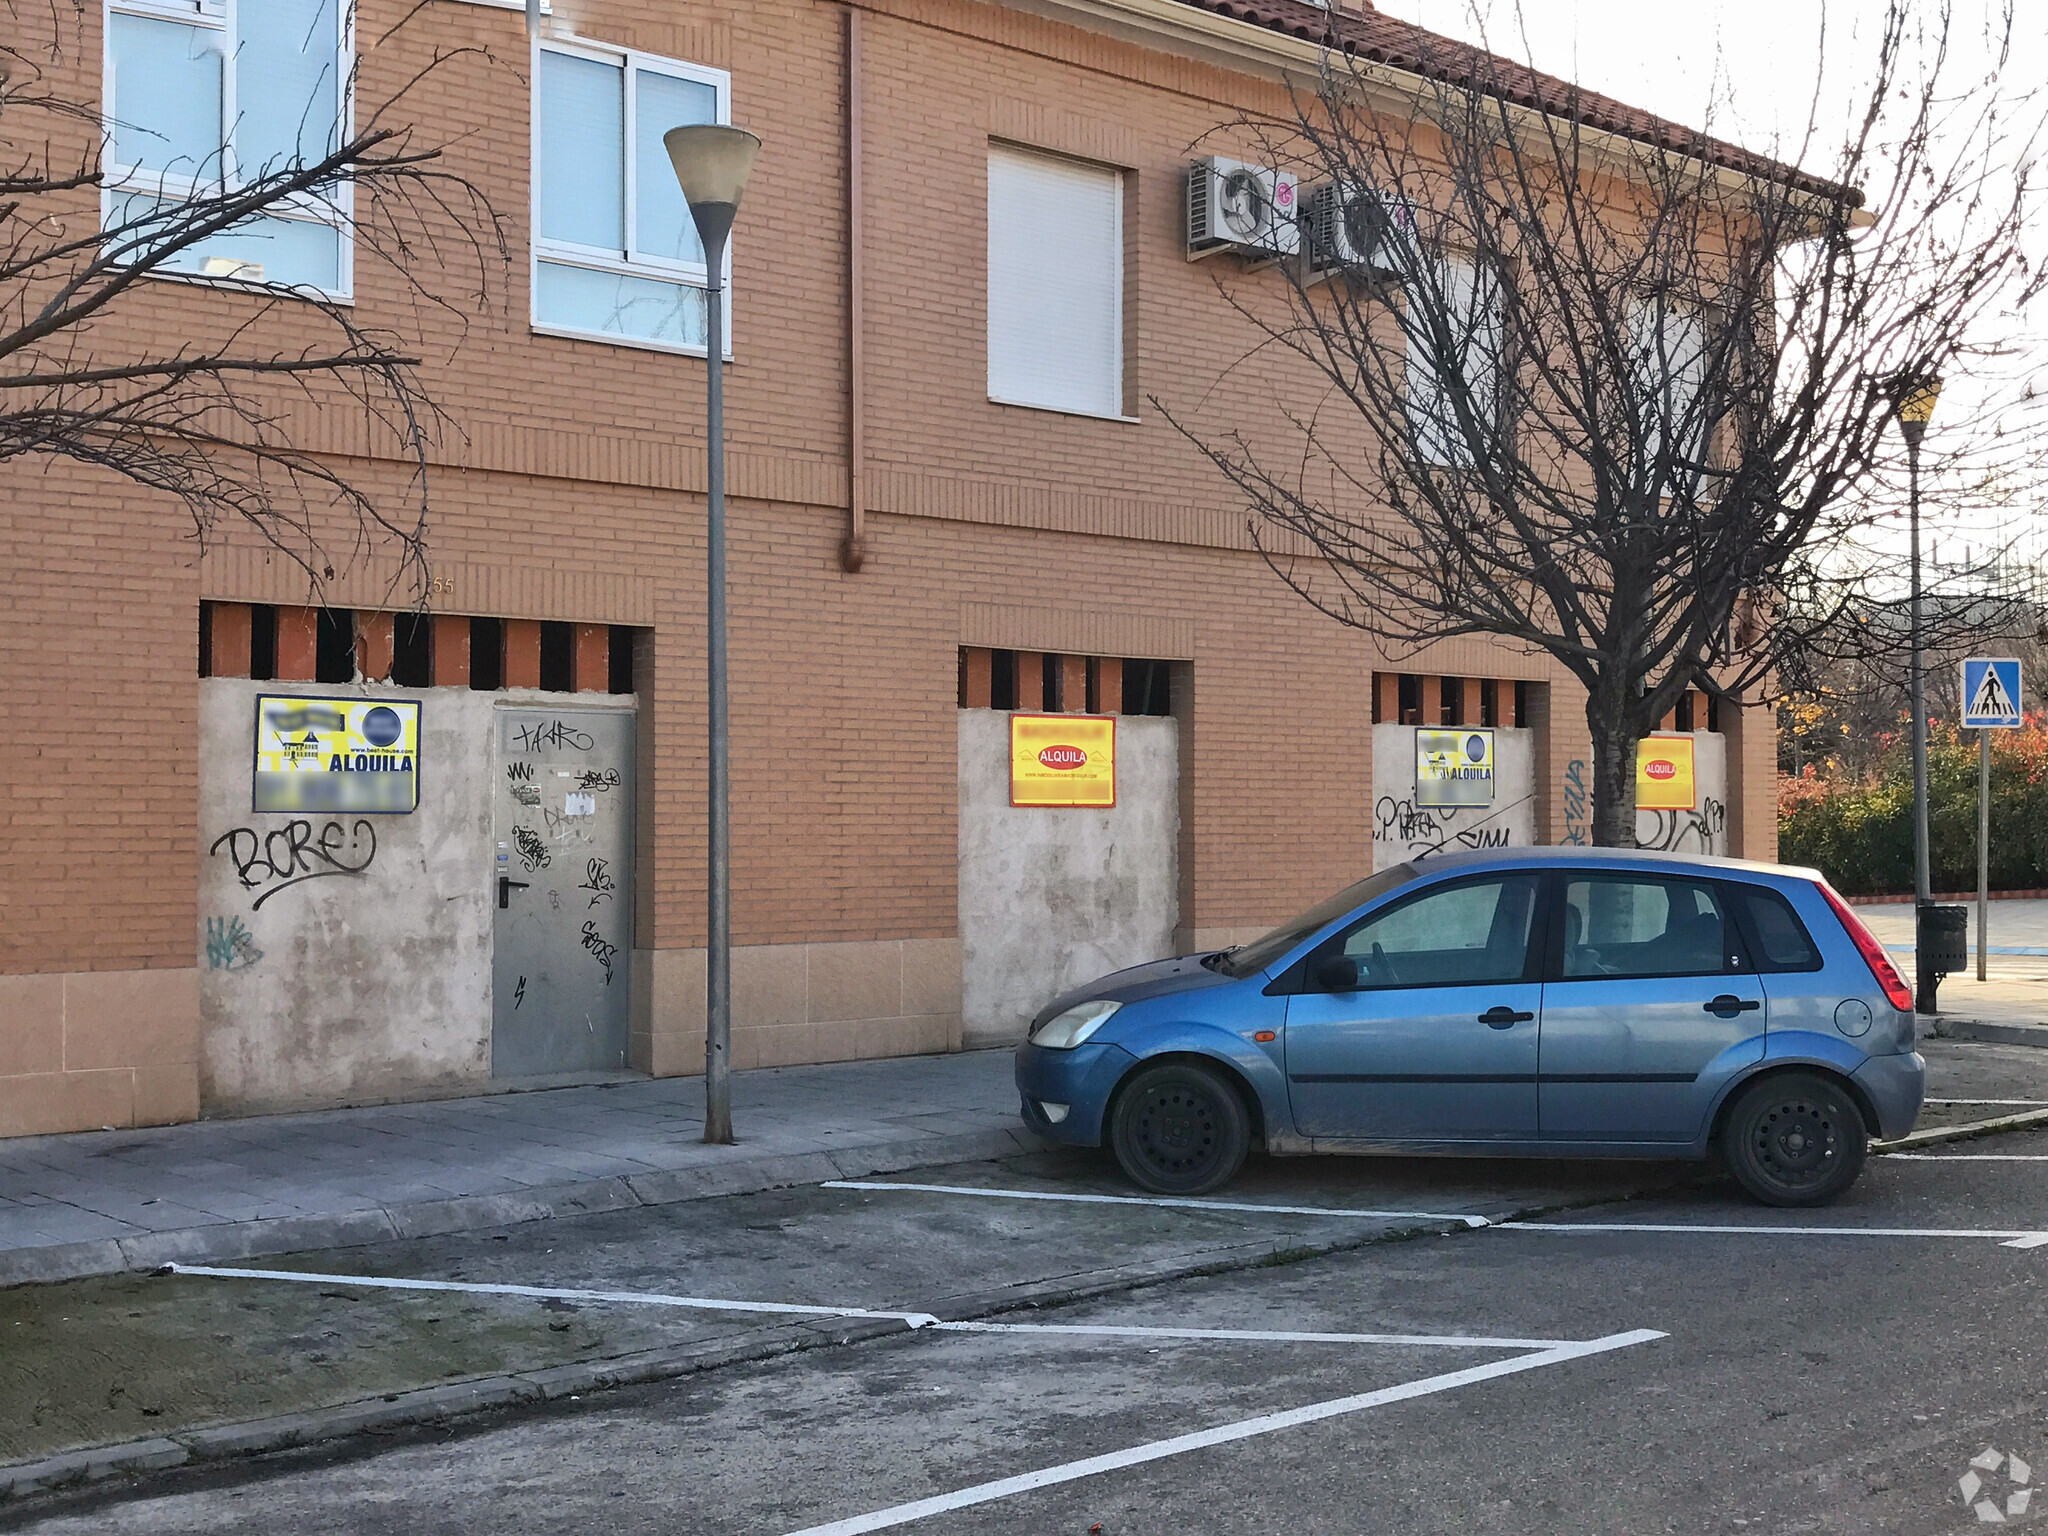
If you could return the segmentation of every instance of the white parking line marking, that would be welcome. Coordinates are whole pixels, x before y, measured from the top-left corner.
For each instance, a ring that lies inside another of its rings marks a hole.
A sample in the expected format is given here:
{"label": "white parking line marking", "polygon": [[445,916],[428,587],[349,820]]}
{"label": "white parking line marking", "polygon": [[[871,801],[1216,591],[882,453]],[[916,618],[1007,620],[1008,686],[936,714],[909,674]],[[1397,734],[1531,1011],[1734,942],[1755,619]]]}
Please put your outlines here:
{"label": "white parking line marking", "polygon": [[1550,1349],[1574,1342],[1545,1339],[1375,1333],[1327,1333],[1269,1330],[1232,1330],[1109,1325],[1070,1325],[962,1321],[931,1324],[937,1331],[988,1333],[1042,1334],[1244,1342],[1311,1343],[1505,1349]]}
{"label": "white parking line marking", "polygon": [[936,1324],[938,1318],[926,1313],[873,1310],[854,1307],[823,1307],[771,1302],[756,1302],[625,1291],[541,1287],[521,1285],[185,1265],[173,1263],[163,1267],[171,1273],[211,1277],[344,1285],[361,1288],[462,1293],[660,1306],[724,1312],[753,1313],[828,1318],[878,1318],[902,1321],[914,1329]]}
{"label": "white parking line marking", "polygon": [[1887,1158],[1898,1160],[1925,1161],[1983,1161],[2006,1162],[2048,1162],[2048,1154],[1940,1154],[1890,1153]]}
{"label": "white parking line marking", "polygon": [[1236,1422],[972,1486],[949,1493],[806,1528],[790,1536],[856,1536],[1116,1470],[1455,1389],[1476,1383],[1653,1341],[1667,1336],[1654,1330],[1637,1330],[1588,1341],[1561,1344],[1535,1353]]}
{"label": "white parking line marking", "polygon": [[1031,1201],[1164,1207],[1215,1211],[1381,1219],[1457,1221],[1476,1229],[1493,1225],[1486,1217],[1466,1213],[1290,1206],[1163,1197],[1134,1197],[1061,1192],[1027,1191],[900,1182],[842,1180],[824,1182],[824,1188],[863,1191],[917,1192]]}
{"label": "white parking line marking", "polygon": [[1606,1232],[1713,1234],[1771,1236],[1885,1237],[1894,1238],[1978,1239],[1998,1240],[2005,1247],[2028,1249],[2048,1245],[2048,1232],[2021,1230],[1968,1229],[1901,1229],[1846,1227],[1624,1223],[1508,1222],[1493,1223],[1493,1230],[1504,1230],[1576,1234]]}

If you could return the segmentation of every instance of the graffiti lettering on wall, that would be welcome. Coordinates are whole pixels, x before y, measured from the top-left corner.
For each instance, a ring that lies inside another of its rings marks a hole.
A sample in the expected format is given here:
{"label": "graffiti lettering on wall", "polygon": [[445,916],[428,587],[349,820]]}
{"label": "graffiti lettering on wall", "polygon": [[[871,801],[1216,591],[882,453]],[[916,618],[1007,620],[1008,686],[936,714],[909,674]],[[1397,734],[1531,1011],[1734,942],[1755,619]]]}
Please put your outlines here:
{"label": "graffiti lettering on wall", "polygon": [[1381,797],[1376,805],[1375,841],[1392,841],[1410,845],[1409,857],[1419,859],[1449,848],[1466,849],[1502,848],[1512,845],[1512,828],[1505,824],[1487,825],[1529,799],[1528,795],[1508,804],[1492,808],[1479,817],[1468,816],[1472,808],[1417,807],[1412,800]]}
{"label": "graffiti lettering on wall", "polygon": [[1698,811],[1654,810],[1640,813],[1653,819],[1654,825],[1650,836],[1638,835],[1638,846],[1645,849],[1674,852],[1687,851],[1710,854],[1722,851],[1726,819],[1726,803],[1710,797],[1703,797]]}
{"label": "graffiti lettering on wall", "polygon": [[608,987],[613,978],[613,963],[618,951],[617,946],[604,940],[598,931],[594,920],[586,920],[582,928],[582,947],[593,956],[603,968],[605,982]]}
{"label": "graffiti lettering on wall", "polygon": [[522,760],[516,760],[506,764],[508,780],[514,783],[523,783],[532,779],[534,771],[533,763]]}
{"label": "graffiti lettering on wall", "polygon": [[523,867],[529,873],[548,866],[551,862],[551,855],[539,834],[529,827],[521,826],[513,829],[513,841]]}
{"label": "graffiti lettering on wall", "polygon": [[590,858],[587,864],[586,879],[577,889],[592,893],[587,906],[594,907],[601,901],[609,898],[616,892],[616,880],[608,873],[608,861],[602,858]]}
{"label": "graffiti lettering on wall", "polygon": [[527,987],[527,978],[523,975],[518,977],[514,995],[514,1005],[515,1011],[522,1006]]}
{"label": "graffiti lettering on wall", "polygon": [[620,775],[617,769],[604,770],[586,770],[579,772],[576,778],[576,789],[584,791],[604,792],[620,784]]}
{"label": "graffiti lettering on wall", "polygon": [[1563,797],[1563,811],[1564,831],[1561,841],[1565,845],[1586,846],[1589,840],[1587,834],[1587,815],[1588,799],[1585,781],[1585,763],[1581,760],[1573,760],[1567,765]]}
{"label": "graffiti lettering on wall", "polygon": [[236,971],[249,969],[262,958],[262,951],[255,947],[253,936],[238,917],[206,918],[206,952],[208,968],[214,970]]}
{"label": "graffiti lettering on wall", "polygon": [[361,876],[371,867],[377,852],[376,826],[368,819],[358,818],[351,824],[329,819],[315,834],[312,822],[298,818],[268,833],[242,826],[224,833],[209,846],[209,857],[218,856],[225,847],[243,889],[264,890],[251,905],[252,912],[281,891],[309,880],[332,876]]}
{"label": "graffiti lettering on wall", "polygon": [[580,751],[590,751],[594,743],[593,738],[558,719],[550,722],[515,727],[516,750],[523,754],[540,752],[543,748],[558,751],[564,748]]}

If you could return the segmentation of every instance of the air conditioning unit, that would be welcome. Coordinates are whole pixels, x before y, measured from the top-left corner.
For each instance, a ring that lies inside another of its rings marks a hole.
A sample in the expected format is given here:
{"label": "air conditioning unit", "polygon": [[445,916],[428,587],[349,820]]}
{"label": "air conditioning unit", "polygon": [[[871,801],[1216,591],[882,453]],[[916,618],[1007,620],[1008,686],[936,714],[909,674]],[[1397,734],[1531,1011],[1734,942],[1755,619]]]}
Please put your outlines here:
{"label": "air conditioning unit", "polygon": [[1189,168],[1187,197],[1187,246],[1190,259],[1226,250],[1236,250],[1264,256],[1290,255],[1298,250],[1298,180],[1292,173],[1214,156],[1196,160]]}
{"label": "air conditioning unit", "polygon": [[1413,271],[1417,262],[1415,213],[1411,204],[1400,196],[1353,184],[1330,182],[1313,189],[1304,201],[1303,219],[1310,272],[1324,276],[1340,273],[1358,277],[1388,279]]}

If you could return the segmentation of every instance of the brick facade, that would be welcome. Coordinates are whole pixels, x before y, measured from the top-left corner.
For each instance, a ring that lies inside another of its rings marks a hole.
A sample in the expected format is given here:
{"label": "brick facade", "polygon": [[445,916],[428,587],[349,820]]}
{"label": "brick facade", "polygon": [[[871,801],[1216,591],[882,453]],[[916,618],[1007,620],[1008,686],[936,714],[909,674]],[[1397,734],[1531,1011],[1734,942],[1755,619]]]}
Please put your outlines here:
{"label": "brick facade", "polygon": [[[1267,571],[1225,489],[1165,418],[1256,432],[1314,391],[1252,345],[1217,284],[1257,299],[1260,274],[1183,257],[1181,197],[1187,147],[1237,112],[1285,106],[1268,62],[1225,68],[1213,43],[1134,42],[1061,15],[970,0],[876,0],[862,6],[864,564],[851,574],[840,559],[848,522],[847,29],[842,9],[810,0],[593,0],[572,10],[581,35],[732,72],[733,119],[766,140],[735,234],[734,361],[728,374],[735,942],[809,947],[812,974],[850,944],[887,956],[955,935],[957,663],[961,645],[1170,661],[1183,742],[1181,931],[1188,941],[1267,922],[1371,868],[1373,674],[1390,670],[1529,683],[1544,838],[1565,840],[1567,764],[1588,755],[1577,690],[1547,663],[1473,640],[1388,663],[1365,638],[1315,614]],[[480,306],[471,269],[421,273],[451,308],[421,308],[368,250],[357,254],[356,318],[420,336],[424,383],[449,413],[429,466],[436,645],[467,645],[451,614],[506,618],[507,648],[544,620],[574,624],[581,682],[609,625],[634,626],[641,734],[636,1060],[655,1071],[696,1071],[701,1055],[703,909],[703,360],[533,333],[528,322],[530,73],[521,13],[482,5],[364,0],[358,104],[381,101],[439,52],[469,48],[407,97],[419,134],[486,195],[504,223],[510,263],[488,256]],[[0,649],[12,694],[0,757],[11,792],[0,884],[0,1134],[190,1118],[196,952],[196,634],[201,602],[392,608],[392,552],[353,553],[352,527],[320,526],[337,568],[323,595],[249,529],[222,522],[200,545],[187,512],[98,471],[29,459],[0,468]],[[992,405],[985,377],[986,162],[991,141],[1082,157],[1120,169],[1126,187],[1126,406],[1134,422]],[[235,291],[162,281],[97,326],[95,346],[142,356],[248,316],[259,301]],[[405,464],[334,400],[279,398],[288,433],[401,513],[415,496]],[[1736,850],[1768,858],[1776,848],[1770,724],[1753,715],[1728,728]],[[803,1035],[801,1015],[751,1021],[743,984],[738,1022],[776,1031],[755,1061],[855,1053],[848,1041]],[[99,11],[89,7],[51,80],[86,101],[97,93]],[[859,1051],[930,1046],[928,1031],[865,1037]],[[162,985],[94,984],[103,973],[160,973]],[[290,313],[265,321],[285,343],[302,339]]]}

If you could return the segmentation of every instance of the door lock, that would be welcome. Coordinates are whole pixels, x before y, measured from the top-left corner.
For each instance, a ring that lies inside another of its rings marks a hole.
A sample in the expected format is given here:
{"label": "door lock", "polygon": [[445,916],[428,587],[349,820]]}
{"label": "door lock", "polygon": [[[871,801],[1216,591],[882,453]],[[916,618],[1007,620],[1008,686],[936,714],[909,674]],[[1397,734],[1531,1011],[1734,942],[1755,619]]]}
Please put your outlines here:
{"label": "door lock", "polygon": [[509,908],[509,894],[512,889],[527,889],[530,883],[515,881],[506,876],[500,876],[498,880],[498,908],[503,909]]}

